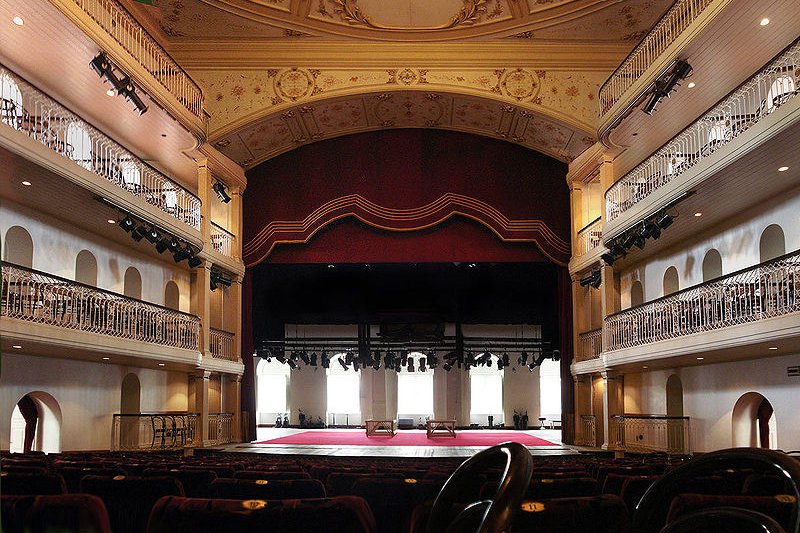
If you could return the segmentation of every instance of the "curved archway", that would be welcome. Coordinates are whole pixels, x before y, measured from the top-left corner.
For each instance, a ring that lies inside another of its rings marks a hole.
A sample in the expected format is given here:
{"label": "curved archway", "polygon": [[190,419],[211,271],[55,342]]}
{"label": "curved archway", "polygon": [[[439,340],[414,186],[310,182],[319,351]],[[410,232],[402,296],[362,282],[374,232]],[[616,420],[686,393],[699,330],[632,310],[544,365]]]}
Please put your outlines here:
{"label": "curved archway", "polygon": [[41,451],[47,453],[59,453],[61,449],[61,436],[62,414],[58,401],[49,393],[42,391],[31,391],[25,395],[15,404],[11,419],[11,439],[10,448],[14,451]]}
{"label": "curved archway", "polygon": [[663,297],[679,291],[679,281],[677,267],[671,266],[664,272],[663,283]]}
{"label": "curved archway", "polygon": [[288,393],[291,373],[290,367],[275,360],[269,360],[261,358],[256,365],[256,404],[257,420],[258,424],[269,425],[275,424],[277,417],[281,417],[289,411],[288,400]]}
{"label": "curved archway", "polygon": [[7,230],[4,245],[4,260],[17,265],[29,268],[33,268],[33,242],[30,233],[24,228],[20,226],[12,226]]}
{"label": "curved archway", "polygon": [[75,270],[75,281],[92,286],[97,286],[97,278],[98,274],[97,269],[97,262],[95,257],[89,250],[81,250],[76,257]]}
{"label": "curved archway", "polygon": [[178,284],[171,280],[166,283],[164,291],[164,306],[171,309],[176,310],[180,310],[180,293]]}
{"label": "curved archway", "polygon": [[142,280],[141,275],[135,267],[130,267],[125,271],[124,280],[124,287],[123,291],[124,295],[133,298],[138,299],[142,299]]}
{"label": "curved archway", "polygon": [[[140,381],[137,375],[133,373],[129,373],[124,376],[121,384],[120,411],[120,415],[136,415],[140,414],[141,386]],[[139,435],[139,419],[135,416],[120,416],[119,435],[119,450],[138,449]]]}
{"label": "curved archway", "polygon": [[[678,374],[673,374],[668,377],[665,388],[666,396],[666,413],[668,417],[684,417],[683,394],[682,382]],[[668,448],[672,450],[683,450],[685,447],[685,437],[683,420],[677,419],[667,419],[667,430]]]}
{"label": "curved archway", "polygon": [[722,261],[721,256],[718,250],[712,248],[705,253],[702,266],[703,282],[705,282],[722,276]]}
{"label": "curved archway", "polygon": [[630,296],[630,303],[631,307],[635,307],[644,303],[644,292],[642,283],[638,279],[632,283],[631,287]]}
{"label": "curved archway", "polygon": [[773,408],[769,400],[760,393],[751,391],[744,394],[735,403],[732,414],[732,444],[736,447],[755,447],[777,449],[777,441],[776,422]]}
{"label": "curved archway", "polygon": [[760,239],[759,244],[760,262],[762,263],[781,256],[786,253],[785,244],[785,236],[782,227],[777,224],[773,224],[766,227],[762,233]]}

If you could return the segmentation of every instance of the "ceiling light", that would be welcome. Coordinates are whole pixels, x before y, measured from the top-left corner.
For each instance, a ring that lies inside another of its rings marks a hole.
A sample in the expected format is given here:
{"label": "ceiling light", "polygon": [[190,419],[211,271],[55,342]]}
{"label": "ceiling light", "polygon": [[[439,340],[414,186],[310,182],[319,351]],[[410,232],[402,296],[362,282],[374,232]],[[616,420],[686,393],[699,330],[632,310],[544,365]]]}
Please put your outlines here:
{"label": "ceiling light", "polygon": [[31,182],[26,180],[21,182],[23,186],[31,186]]}
{"label": "ceiling light", "polygon": [[107,361],[111,359],[108,357],[102,357],[102,360]]}
{"label": "ceiling light", "polygon": [[165,363],[158,363],[159,368],[160,367],[164,367],[165,365]]}
{"label": "ceiling light", "polygon": [[760,24],[761,26],[765,26],[769,24],[770,22],[769,18],[763,18],[762,20],[761,18]]}
{"label": "ceiling light", "polygon": [[705,358],[701,357],[697,357],[696,360],[702,360]]}
{"label": "ceiling light", "polygon": [[779,173],[780,172],[784,172],[788,170],[790,168],[787,166],[782,166],[777,169]]}
{"label": "ceiling light", "polygon": [[114,219],[107,219],[107,223],[112,224],[116,224],[116,220]]}
{"label": "ceiling light", "polygon": [[22,346],[20,345],[13,345],[12,348],[15,349],[22,349]]}
{"label": "ceiling light", "polygon": [[112,97],[116,95],[116,91],[115,93],[114,89],[108,89],[106,92],[107,96]]}
{"label": "ceiling light", "polygon": [[689,88],[693,88],[697,85],[696,84],[695,82],[691,82],[687,84],[687,87]]}
{"label": "ceiling light", "polygon": [[644,366],[641,368],[645,369],[648,369],[648,366]]}
{"label": "ceiling light", "polygon": [[24,24],[24,20],[20,17],[19,16],[15,16],[12,20],[15,25],[21,26]]}
{"label": "ceiling light", "polygon": [[700,217],[704,214],[701,212],[695,212],[694,215],[696,217]]}
{"label": "ceiling light", "polygon": [[776,350],[779,348],[775,346],[771,346],[773,347],[770,347],[767,349],[772,350]]}

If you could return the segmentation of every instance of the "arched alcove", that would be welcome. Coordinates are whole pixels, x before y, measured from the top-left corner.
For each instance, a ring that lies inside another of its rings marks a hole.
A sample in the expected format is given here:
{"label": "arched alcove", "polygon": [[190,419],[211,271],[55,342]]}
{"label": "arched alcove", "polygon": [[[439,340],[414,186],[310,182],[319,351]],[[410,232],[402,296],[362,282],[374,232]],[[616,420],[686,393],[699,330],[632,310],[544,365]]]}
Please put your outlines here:
{"label": "arched alcove", "polygon": [[642,284],[638,279],[632,283],[631,287],[630,296],[630,302],[631,307],[635,307],[644,303],[644,293]]}
{"label": "arched alcove", "polygon": [[720,253],[716,249],[712,249],[708,250],[704,257],[702,266],[703,282],[705,282],[722,276],[722,261]]}
{"label": "arched alcove", "polygon": [[173,281],[171,280],[166,283],[164,291],[164,306],[171,309],[176,310],[180,310],[180,293],[178,285]]}
{"label": "arched alcove", "polygon": [[760,260],[762,263],[781,256],[786,253],[785,244],[785,237],[782,227],[776,224],[772,224],[764,229],[761,235],[759,244]]}
{"label": "arched alcove", "polygon": [[141,385],[137,374],[129,373],[123,377],[121,386],[120,411],[121,416],[119,426],[119,450],[134,449],[138,449],[139,435],[139,420],[137,416],[129,416],[132,415],[138,415],[141,411],[140,405],[141,395]]}
{"label": "arched alcove", "polygon": [[734,406],[732,414],[732,444],[736,447],[756,447],[777,449],[776,421],[773,408],[768,399],[758,392],[747,392],[739,398]]}
{"label": "arched alcove", "polygon": [[92,286],[97,286],[97,278],[98,274],[97,267],[97,262],[95,256],[87,250],[81,250],[76,257],[75,270],[75,281]]}
{"label": "arched alcove", "polygon": [[[674,374],[668,377],[665,388],[666,396],[666,413],[668,417],[684,417],[683,398],[683,388],[681,379],[678,375]],[[682,419],[669,418],[667,421],[667,430],[668,448],[674,450],[681,450],[685,448],[685,441],[688,436],[685,432],[684,424]]]}
{"label": "arched alcove", "polygon": [[133,298],[138,299],[142,299],[142,280],[141,275],[137,269],[133,267],[129,267],[125,272],[124,281],[124,295]]}
{"label": "arched alcove", "polygon": [[27,230],[20,226],[11,226],[6,233],[4,247],[4,260],[8,262],[28,268],[32,268],[33,264],[33,242],[30,234]]}
{"label": "arched alcove", "polygon": [[678,292],[679,288],[678,272],[675,266],[671,266],[664,272],[663,283],[663,295],[666,296]]}
{"label": "arched alcove", "polygon": [[47,453],[59,453],[61,449],[61,436],[62,414],[61,409],[56,399],[49,393],[42,391],[32,391],[25,395],[15,404],[11,418],[11,436],[10,450],[15,451],[41,451]]}

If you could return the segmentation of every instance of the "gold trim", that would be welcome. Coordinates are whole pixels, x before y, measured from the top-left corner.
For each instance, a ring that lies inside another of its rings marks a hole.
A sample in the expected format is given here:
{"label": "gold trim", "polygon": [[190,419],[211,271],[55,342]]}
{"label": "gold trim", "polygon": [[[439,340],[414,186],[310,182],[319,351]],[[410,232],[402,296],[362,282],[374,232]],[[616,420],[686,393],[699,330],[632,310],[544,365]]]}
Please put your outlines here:
{"label": "gold trim", "polygon": [[352,26],[363,26],[374,29],[394,31],[432,31],[452,29],[462,26],[473,26],[477,24],[481,15],[486,12],[486,5],[491,0],[463,0],[464,5],[460,11],[447,23],[435,26],[407,27],[384,25],[373,21],[365,15],[358,5],[358,0],[330,0],[334,5],[334,13],[338,14],[341,20]]}

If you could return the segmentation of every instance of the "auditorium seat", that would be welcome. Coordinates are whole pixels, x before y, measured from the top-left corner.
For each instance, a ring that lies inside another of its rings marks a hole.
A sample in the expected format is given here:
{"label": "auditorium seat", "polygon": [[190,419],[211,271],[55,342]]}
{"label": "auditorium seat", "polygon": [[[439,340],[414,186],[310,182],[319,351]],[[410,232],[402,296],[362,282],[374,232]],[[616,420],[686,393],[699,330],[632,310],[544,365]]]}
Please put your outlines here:
{"label": "auditorium seat", "polygon": [[289,499],[312,498],[326,498],[325,488],[320,481],[311,479],[291,480],[259,480],[219,478],[211,482],[210,493],[212,498],[233,499]]}
{"label": "auditorium seat", "polygon": [[120,475],[127,475],[126,471],[120,468],[111,468],[96,466],[62,466],[55,470],[63,476],[67,487],[67,492],[72,493],[80,492],[80,484],[82,479],[88,475],[112,477]]}
{"label": "auditorium seat", "polygon": [[360,498],[349,496],[341,496],[332,498],[276,501],[253,500],[193,499],[178,497],[165,497],[159,500],[153,508],[147,529],[147,533],[169,533],[180,532],[203,533],[251,533],[256,531],[268,533],[358,533],[373,533],[377,531],[374,518],[366,502]]}
{"label": "auditorium seat", "polygon": [[80,485],[81,492],[99,496],[106,505],[112,529],[116,533],[140,533],[145,530],[149,514],[155,502],[164,495],[184,496],[183,488],[180,482],[170,477],[95,476],[91,475],[83,478]]}
{"label": "auditorium seat", "polygon": [[779,494],[791,493],[791,489],[785,480],[776,475],[762,474],[751,474],[743,481],[742,494],[753,496],[769,496]]}
{"label": "auditorium seat", "polygon": [[292,471],[248,470],[242,470],[234,473],[233,479],[250,479],[283,480],[306,479],[311,479],[311,477],[308,473],[300,471]]}
{"label": "auditorium seat", "polygon": [[174,468],[168,469],[146,468],[142,474],[146,477],[153,477],[164,476],[171,477],[178,480],[183,487],[185,496],[190,497],[210,497],[210,485],[217,478],[217,474],[211,470],[186,470]]}
{"label": "auditorium seat", "polygon": [[628,476],[623,484],[621,491],[621,496],[630,514],[634,512],[636,506],[649,487],[657,480],[659,476]]}
{"label": "auditorium seat", "polygon": [[[577,497],[592,496],[598,494],[597,485],[596,481],[592,478],[587,477],[577,478],[557,478],[553,479],[545,478],[539,478],[531,479],[530,485],[526,494],[526,498],[532,499]],[[497,490],[498,484],[495,482],[488,482],[482,487],[480,497],[482,499],[491,499]]]}
{"label": "auditorium seat", "polygon": [[0,489],[4,495],[50,495],[63,494],[67,492],[67,487],[64,478],[59,474],[45,472],[45,473],[4,472],[0,473]]}
{"label": "auditorium seat", "polygon": [[401,479],[391,478],[361,478],[356,481],[352,488],[352,495],[366,499],[374,515],[378,529],[382,533],[397,533],[407,531],[411,515],[415,507],[423,502],[435,500],[445,481],[410,478]]}
{"label": "auditorium seat", "polygon": [[240,470],[240,468],[228,465],[215,465],[217,464],[203,465],[193,464],[191,465],[182,465],[177,468],[184,470],[205,470],[203,471],[211,470],[216,474],[218,478],[233,478],[236,471]]}
{"label": "auditorium seat", "polygon": [[2,518],[1,530],[5,533],[107,533],[111,531],[106,509],[101,499],[95,496],[86,494],[64,494],[62,495],[25,496],[3,496],[0,514]]}
{"label": "auditorium seat", "polygon": [[708,509],[693,513],[671,523],[662,528],[660,533],[707,533],[711,531],[723,531],[727,533],[786,533],[785,529],[777,522],[768,516],[751,510],[727,507]]}
{"label": "auditorium seat", "polygon": [[742,496],[687,494],[679,494],[673,498],[667,514],[666,523],[668,524],[682,517],[701,510],[720,507],[732,507],[757,511],[770,517],[779,523],[787,532],[791,527],[792,514],[797,508],[797,501],[795,497],[789,494],[774,496]]}
{"label": "auditorium seat", "polygon": [[325,485],[326,491],[329,496],[345,495],[354,494],[352,490],[356,482],[362,479],[404,479],[410,476],[400,473],[373,473],[351,472],[338,472],[334,471],[328,475]]}
{"label": "auditorium seat", "polygon": [[28,512],[34,501],[37,496],[31,495],[11,495],[3,494],[0,498],[0,531],[7,533],[24,533],[24,522]]}
{"label": "auditorium seat", "polygon": [[629,526],[629,517],[623,501],[619,496],[606,494],[592,497],[545,499],[524,501],[521,510],[513,520],[510,533],[627,533]]}

